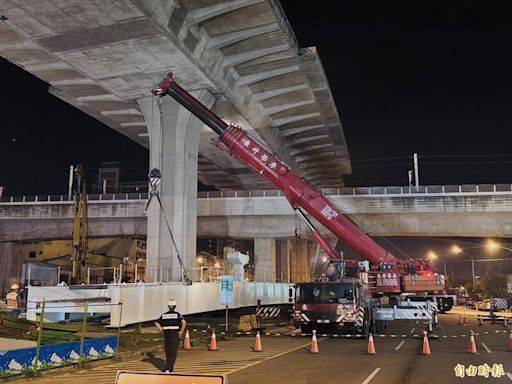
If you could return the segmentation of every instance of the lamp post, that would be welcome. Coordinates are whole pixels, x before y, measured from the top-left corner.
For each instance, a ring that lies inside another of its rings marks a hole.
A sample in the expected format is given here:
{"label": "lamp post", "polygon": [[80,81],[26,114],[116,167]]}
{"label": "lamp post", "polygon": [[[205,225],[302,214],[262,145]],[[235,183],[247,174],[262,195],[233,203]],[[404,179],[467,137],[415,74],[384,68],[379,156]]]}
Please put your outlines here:
{"label": "lamp post", "polygon": [[488,251],[492,253],[493,252],[498,250],[499,249],[504,249],[509,251],[512,252],[512,249],[508,248],[491,239],[489,239],[486,243],[485,247],[489,250]]}
{"label": "lamp post", "polygon": [[451,253],[455,255],[458,255],[462,253],[470,257],[471,261],[472,275],[472,281],[474,286],[475,282],[475,275],[474,260],[473,256],[464,251],[459,246],[454,244],[451,248]]}
{"label": "lamp post", "polygon": [[428,259],[433,261],[437,259],[438,259],[443,262],[444,268],[444,275],[446,278],[447,274],[447,267],[446,262],[443,258],[439,258],[439,257],[436,252],[432,251],[429,251],[427,255],[427,257]]}

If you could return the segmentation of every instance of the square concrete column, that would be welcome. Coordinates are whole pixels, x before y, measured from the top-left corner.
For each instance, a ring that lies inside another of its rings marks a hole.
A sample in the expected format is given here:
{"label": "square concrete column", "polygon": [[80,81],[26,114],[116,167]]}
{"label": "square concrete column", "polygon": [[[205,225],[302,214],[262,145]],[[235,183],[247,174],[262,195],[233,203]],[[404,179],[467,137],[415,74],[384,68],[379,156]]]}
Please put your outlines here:
{"label": "square concrete column", "polygon": [[[180,254],[187,270],[191,268],[196,256],[197,198],[197,174],[199,141],[204,124],[169,96],[161,98],[147,97],[137,100],[144,115],[149,134],[150,152],[149,169],[159,168],[162,176],[159,189],[161,201]],[[182,270],[176,255],[169,231],[157,200],[153,198],[148,210],[146,268],[146,281],[175,281],[182,281]],[[191,93],[208,108],[214,103],[214,97],[207,91],[196,91]]]}
{"label": "square concrete column", "polygon": [[275,282],[276,278],[276,244],[274,239],[264,238],[256,238],[254,241],[255,279],[258,282]]}
{"label": "square concrete column", "polygon": [[308,251],[310,242],[306,239],[298,239],[294,238],[288,240],[288,255],[290,266],[290,281],[293,283],[303,282],[307,282],[311,281],[310,263],[310,259],[308,255]]}

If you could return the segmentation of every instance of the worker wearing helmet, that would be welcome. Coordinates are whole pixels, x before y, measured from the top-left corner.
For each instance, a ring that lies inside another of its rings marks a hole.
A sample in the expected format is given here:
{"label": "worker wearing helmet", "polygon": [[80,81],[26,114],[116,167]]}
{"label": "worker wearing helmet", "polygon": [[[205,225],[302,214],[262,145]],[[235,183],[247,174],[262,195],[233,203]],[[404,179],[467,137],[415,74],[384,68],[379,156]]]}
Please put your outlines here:
{"label": "worker wearing helmet", "polygon": [[168,302],[169,311],[165,312],[155,323],[155,326],[164,333],[164,337],[166,360],[165,373],[172,373],[174,369],[174,364],[177,357],[180,339],[181,338],[186,327],[186,322],[182,315],[175,311],[176,307],[176,301],[171,298]]}
{"label": "worker wearing helmet", "polygon": [[19,293],[19,285],[15,283],[11,285],[11,289],[10,291],[6,296],[7,308],[9,312],[9,315],[14,318],[18,318],[20,314],[21,303],[21,299]]}

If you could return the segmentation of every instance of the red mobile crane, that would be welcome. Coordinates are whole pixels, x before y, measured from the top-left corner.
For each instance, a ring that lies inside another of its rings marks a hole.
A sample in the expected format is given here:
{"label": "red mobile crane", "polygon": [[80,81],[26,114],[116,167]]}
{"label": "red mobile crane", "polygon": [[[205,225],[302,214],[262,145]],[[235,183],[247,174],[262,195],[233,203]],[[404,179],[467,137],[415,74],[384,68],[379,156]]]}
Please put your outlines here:
{"label": "red mobile crane", "polygon": [[[297,215],[311,231],[313,237],[332,260],[339,263],[342,259],[313,225],[304,212],[308,213],[348,245],[362,258],[370,262],[371,268],[360,262],[355,279],[346,279],[344,275],[338,277],[336,283],[346,285],[333,287],[326,290],[325,286],[306,287],[299,284],[295,309],[296,317],[301,319],[303,324],[312,325],[311,313],[315,312],[316,323],[354,323],[361,326],[361,316],[371,317],[367,309],[371,306],[371,293],[393,294],[442,291],[444,287],[444,279],[433,271],[427,260],[401,260],[380,246],[347,217],[311,184],[295,175],[289,167],[240,128],[228,124],[203,105],[175,82],[173,75],[169,73],[151,93],[158,96],[169,95],[217,133],[228,152],[280,189],[291,205]],[[373,311],[375,319],[391,320],[391,313],[381,308]],[[304,302],[311,293],[318,298],[319,311],[311,311],[311,303]],[[410,305],[410,299],[408,306],[412,308],[426,308],[427,304],[423,303]],[[325,312],[335,312],[333,316],[327,316]],[[395,310],[392,318],[397,318]],[[306,311],[310,316],[302,316]],[[421,313],[415,315],[422,319]],[[330,304],[329,308],[324,306]]]}

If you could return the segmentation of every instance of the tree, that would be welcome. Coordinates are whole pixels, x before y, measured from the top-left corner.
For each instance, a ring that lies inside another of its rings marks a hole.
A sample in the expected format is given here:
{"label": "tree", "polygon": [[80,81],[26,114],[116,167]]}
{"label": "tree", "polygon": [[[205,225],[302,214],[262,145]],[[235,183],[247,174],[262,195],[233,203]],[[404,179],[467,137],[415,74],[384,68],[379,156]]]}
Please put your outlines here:
{"label": "tree", "polygon": [[483,290],[485,298],[493,298],[508,297],[509,293],[507,291],[507,275],[499,272],[493,271],[487,271],[481,280]]}

